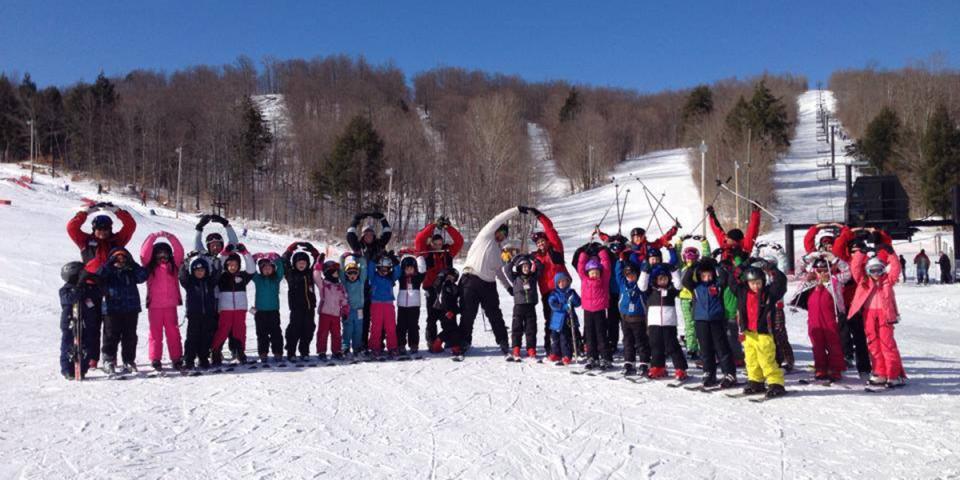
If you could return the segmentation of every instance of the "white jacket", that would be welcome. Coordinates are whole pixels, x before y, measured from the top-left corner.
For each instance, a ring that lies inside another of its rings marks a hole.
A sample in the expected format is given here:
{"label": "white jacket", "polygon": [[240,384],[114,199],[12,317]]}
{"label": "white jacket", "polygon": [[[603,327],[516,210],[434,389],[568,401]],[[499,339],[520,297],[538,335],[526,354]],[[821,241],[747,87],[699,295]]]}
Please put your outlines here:
{"label": "white jacket", "polygon": [[[421,303],[422,291],[420,283],[418,282],[415,289],[413,283],[405,285],[403,275],[398,282],[399,288],[397,295],[397,307],[420,307]],[[423,275],[427,269],[425,260],[423,256],[416,257],[417,269],[418,274]],[[404,288],[409,286],[411,288]]]}
{"label": "white jacket", "polygon": [[472,274],[487,282],[495,282],[498,272],[503,264],[500,254],[501,247],[495,238],[495,232],[500,226],[520,213],[518,207],[512,207],[499,214],[492,219],[481,229],[472,243],[466,258],[463,270],[463,274]]}

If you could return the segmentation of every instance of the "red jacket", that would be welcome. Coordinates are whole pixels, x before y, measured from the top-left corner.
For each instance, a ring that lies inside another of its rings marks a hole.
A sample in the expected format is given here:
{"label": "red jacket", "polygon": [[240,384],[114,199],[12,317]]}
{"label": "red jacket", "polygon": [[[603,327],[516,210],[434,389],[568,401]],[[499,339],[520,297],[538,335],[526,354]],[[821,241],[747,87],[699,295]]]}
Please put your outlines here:
{"label": "red jacket", "polygon": [[881,250],[877,255],[887,265],[890,270],[875,280],[866,273],[867,256],[859,252],[853,255],[851,267],[851,273],[856,285],[856,289],[852,303],[848,313],[848,318],[852,317],[861,310],[881,310],[884,320],[890,321],[896,318],[897,309],[894,291],[894,286],[900,278],[901,268],[897,257]]}
{"label": "red jacket", "polygon": [[[852,258],[847,246],[849,242],[853,240],[856,236],[853,230],[848,227],[844,227],[835,240],[832,251],[834,256],[843,260],[848,263],[850,263]],[[887,245],[892,245],[892,238],[885,232],[881,230],[878,230],[879,237],[881,242]]]}
{"label": "red jacket", "polygon": [[118,220],[122,222],[122,228],[108,239],[103,241],[96,239],[93,234],[82,231],[82,227],[88,217],[88,213],[84,211],[79,212],[67,223],[67,232],[72,241],[76,244],[81,251],[81,257],[86,265],[85,269],[94,274],[99,267],[107,261],[109,252],[114,248],[124,248],[131,239],[136,228],[136,223],[130,213],[119,208],[115,213]]}
{"label": "red jacket", "polygon": [[[752,252],[757,236],[758,238],[761,217],[759,209],[754,209],[751,213],[750,218],[746,232],[742,241],[737,243],[737,247],[749,256]],[[733,252],[733,248],[725,246],[725,241],[727,237],[725,230],[720,225],[714,215],[709,215],[711,228],[722,251],[722,259],[725,260],[731,259]]]}
{"label": "red jacket", "polygon": [[564,261],[564,250],[562,242],[551,220],[545,215],[539,215],[538,219],[542,226],[547,239],[547,247],[545,251],[534,251],[533,256],[543,265],[543,270],[539,276],[538,285],[542,297],[546,298],[555,287],[554,282],[556,273],[568,273]]}
{"label": "red jacket", "polygon": [[[661,249],[670,245],[671,240],[678,230],[675,226],[670,229],[662,236],[653,242],[647,241],[637,244],[630,241],[626,246],[627,251],[636,255],[637,262],[641,263],[645,261],[647,256],[647,252],[649,248]],[[602,241],[607,242],[610,236],[600,231],[599,237]]]}
{"label": "red jacket", "polygon": [[427,270],[422,284],[424,288],[431,288],[438,274],[448,268],[452,267],[454,258],[459,254],[464,244],[464,238],[457,229],[451,226],[446,226],[446,231],[450,236],[453,242],[452,244],[443,244],[442,251],[436,252],[430,252],[429,242],[434,233],[436,225],[432,223],[426,226],[416,235],[414,248],[416,254],[424,257],[427,266]]}

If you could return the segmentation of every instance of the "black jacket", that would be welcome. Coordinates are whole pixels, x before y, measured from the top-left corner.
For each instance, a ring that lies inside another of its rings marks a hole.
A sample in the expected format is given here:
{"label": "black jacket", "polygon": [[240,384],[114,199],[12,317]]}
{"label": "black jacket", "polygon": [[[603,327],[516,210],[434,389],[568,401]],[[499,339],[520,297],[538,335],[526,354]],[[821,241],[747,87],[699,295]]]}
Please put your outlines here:
{"label": "black jacket", "polygon": [[186,313],[187,317],[214,316],[218,315],[217,286],[218,283],[214,276],[209,274],[210,269],[208,269],[208,274],[202,279],[198,279],[189,272],[188,262],[184,262],[179,272],[179,282],[186,292]]}
{"label": "black jacket", "polygon": [[[777,306],[784,296],[787,288],[787,278],[781,271],[774,271],[772,278],[767,280],[760,292],[759,313],[757,324],[757,333],[764,334],[773,334],[775,322],[776,324]],[[737,298],[737,316],[739,328],[743,332],[748,331],[747,300],[750,289],[746,282],[731,282],[730,286]]]}

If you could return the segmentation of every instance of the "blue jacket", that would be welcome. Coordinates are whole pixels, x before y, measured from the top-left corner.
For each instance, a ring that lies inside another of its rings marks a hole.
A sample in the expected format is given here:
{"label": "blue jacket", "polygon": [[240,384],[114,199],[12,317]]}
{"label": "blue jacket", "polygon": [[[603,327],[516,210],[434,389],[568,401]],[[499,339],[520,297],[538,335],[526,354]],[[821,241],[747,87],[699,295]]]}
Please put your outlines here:
{"label": "blue jacket", "polygon": [[[549,295],[548,300],[552,313],[549,326],[552,331],[559,331],[564,328],[568,319],[572,319],[575,325],[577,324],[575,309],[581,305],[581,300],[578,294],[571,288],[562,289],[558,286]],[[555,275],[555,285],[558,284],[558,280],[565,276],[569,279],[568,274],[560,272]]]}
{"label": "blue jacket", "polygon": [[615,275],[619,296],[618,306],[619,310],[622,315],[644,315],[646,307],[643,293],[639,289],[636,281],[632,282],[628,282],[623,273],[623,259],[615,263]]}
{"label": "blue jacket", "polygon": [[377,270],[375,262],[371,260],[368,263],[367,269],[368,273],[368,282],[370,286],[370,296],[371,302],[387,302],[391,303],[395,301],[394,286],[402,274],[401,268],[395,265],[388,276],[382,276]]}
{"label": "blue jacket", "polygon": [[[218,315],[217,282],[215,275],[211,275],[212,267],[207,259],[201,257],[195,259],[191,262],[184,262],[179,273],[179,282],[186,292],[186,317],[214,316]],[[202,279],[198,279],[190,273],[195,262],[204,262],[207,266],[207,275]]]}
{"label": "blue jacket", "polygon": [[127,267],[123,269],[116,269],[112,263],[106,263],[101,266],[97,274],[100,280],[105,297],[105,310],[106,314],[117,313],[137,313],[142,311],[140,294],[137,285],[146,282],[148,275],[147,270],[135,262],[128,253]]}
{"label": "blue jacket", "polygon": [[[724,292],[726,281],[724,269],[713,266],[715,262],[704,265],[702,260],[685,271],[682,282],[684,287],[693,293],[692,301],[694,321],[726,321],[726,312],[724,302]],[[702,269],[714,269],[714,279],[706,283],[700,281],[695,275]]]}

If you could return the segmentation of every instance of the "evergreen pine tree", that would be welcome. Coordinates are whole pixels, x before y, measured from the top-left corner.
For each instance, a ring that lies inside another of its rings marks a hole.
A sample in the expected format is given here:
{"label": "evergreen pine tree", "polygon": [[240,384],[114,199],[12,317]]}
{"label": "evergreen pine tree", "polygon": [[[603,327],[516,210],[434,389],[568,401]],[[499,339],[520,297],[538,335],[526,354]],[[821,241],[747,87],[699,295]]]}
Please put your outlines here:
{"label": "evergreen pine tree", "polygon": [[713,98],[711,89],[706,85],[700,85],[693,89],[688,96],[682,111],[682,119],[684,124],[696,120],[702,116],[710,114],[713,110]]}
{"label": "evergreen pine tree", "polygon": [[855,151],[860,159],[867,161],[881,173],[890,173],[894,167],[894,161],[898,158],[896,150],[900,141],[900,132],[901,124],[895,111],[885,106],[881,110],[867,126],[864,136],[857,141]]}
{"label": "evergreen pine tree", "polygon": [[923,167],[921,175],[921,186],[925,204],[932,212],[945,218],[949,216],[951,208],[950,189],[960,182],[960,132],[951,117],[945,105],[939,104],[930,118],[923,136],[921,146],[923,162]]}
{"label": "evergreen pine tree", "polygon": [[574,120],[581,110],[582,104],[578,90],[574,86],[570,91],[560,111],[559,115],[561,124]]}
{"label": "evergreen pine tree", "polygon": [[[383,180],[383,157],[384,143],[371,122],[364,116],[355,116],[348,124],[342,134],[336,138],[332,152],[324,158],[319,169],[313,173],[313,183],[319,194],[328,195],[344,200],[348,198],[358,199],[363,205],[367,198],[367,192],[381,192]],[[377,206],[377,201],[371,206]],[[367,204],[360,207],[365,208]]]}

